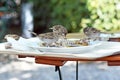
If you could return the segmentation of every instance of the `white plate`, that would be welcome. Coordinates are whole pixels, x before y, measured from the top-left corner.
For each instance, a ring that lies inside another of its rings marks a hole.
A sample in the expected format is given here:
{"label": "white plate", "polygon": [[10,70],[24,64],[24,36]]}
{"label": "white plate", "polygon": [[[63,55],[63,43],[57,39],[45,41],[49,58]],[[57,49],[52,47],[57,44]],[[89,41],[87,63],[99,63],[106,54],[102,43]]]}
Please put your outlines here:
{"label": "white plate", "polygon": [[93,43],[91,45],[87,46],[71,47],[31,47],[37,49],[42,52],[47,52],[60,53],[81,53],[91,50],[92,48],[96,48],[95,47],[100,45],[102,43],[100,42],[95,43],[97,44]]}

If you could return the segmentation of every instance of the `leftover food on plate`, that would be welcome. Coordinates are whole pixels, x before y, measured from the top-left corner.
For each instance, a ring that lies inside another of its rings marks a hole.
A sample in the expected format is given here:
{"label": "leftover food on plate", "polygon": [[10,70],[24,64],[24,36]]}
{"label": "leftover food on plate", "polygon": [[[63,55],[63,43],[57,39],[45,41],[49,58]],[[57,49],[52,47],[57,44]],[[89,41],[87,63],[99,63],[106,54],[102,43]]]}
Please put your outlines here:
{"label": "leftover food on plate", "polygon": [[88,46],[89,45],[89,41],[84,39],[65,39],[63,40],[59,39],[59,40],[50,44],[48,45],[50,46],[47,46],[45,42],[42,43],[42,46],[39,47],[74,47],[84,46]]}

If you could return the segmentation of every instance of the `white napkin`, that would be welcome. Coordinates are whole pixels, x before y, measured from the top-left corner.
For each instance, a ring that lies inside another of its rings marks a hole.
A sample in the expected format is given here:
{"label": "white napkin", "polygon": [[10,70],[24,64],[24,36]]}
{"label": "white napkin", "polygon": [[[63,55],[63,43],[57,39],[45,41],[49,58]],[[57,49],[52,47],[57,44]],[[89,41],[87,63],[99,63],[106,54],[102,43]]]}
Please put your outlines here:
{"label": "white napkin", "polygon": [[100,37],[111,38],[119,38],[120,37],[120,33],[116,33],[106,34],[102,33],[104,34],[100,34]]}
{"label": "white napkin", "polygon": [[13,38],[9,37],[7,37],[8,44],[9,43],[13,44],[12,45],[12,48],[16,50],[29,51],[36,52],[40,52],[40,51],[34,48],[31,48],[35,46],[39,47],[39,44],[42,42],[37,38],[31,39],[27,39],[20,37],[18,41]]}
{"label": "white napkin", "polygon": [[[1,43],[0,46],[0,53],[4,53],[3,52],[7,54],[19,54],[23,53],[27,55],[27,54],[34,55],[40,55],[38,56],[42,55],[55,56],[70,57],[84,58],[87,59],[94,59],[103,57],[112,55],[118,53],[116,52],[120,52],[120,42],[109,42],[101,41],[99,45],[96,45],[90,49],[87,49],[88,48],[90,47],[87,47],[86,50],[81,52],[82,51],[80,51],[76,53],[75,52],[75,48],[71,51],[73,52],[65,53],[59,53],[60,49],[59,51],[59,48],[58,51],[57,49],[58,53],[56,52],[40,52],[38,48],[37,50],[36,47],[39,47],[39,44],[43,42],[41,41],[37,38],[25,39],[21,37],[20,38],[19,40],[16,40],[10,37],[9,38],[8,36],[7,41],[12,44],[12,49],[15,49],[15,52],[14,50],[10,52],[9,50],[7,51],[4,49],[2,49],[5,43]],[[62,50],[67,50],[66,48]],[[96,43],[98,43],[97,41]],[[52,49],[51,47],[50,49]]]}
{"label": "white napkin", "polygon": [[101,42],[101,44],[86,52],[82,54],[76,54],[73,56],[82,57],[80,58],[94,59],[108,56],[116,54],[120,54],[120,42]]}

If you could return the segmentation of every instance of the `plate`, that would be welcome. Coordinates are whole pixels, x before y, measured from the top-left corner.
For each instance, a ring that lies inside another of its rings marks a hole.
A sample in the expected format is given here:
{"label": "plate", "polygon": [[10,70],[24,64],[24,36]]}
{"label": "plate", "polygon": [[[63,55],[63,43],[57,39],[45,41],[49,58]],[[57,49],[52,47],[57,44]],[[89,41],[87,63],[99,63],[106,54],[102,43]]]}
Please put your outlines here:
{"label": "plate", "polygon": [[100,42],[92,42],[89,46],[85,46],[73,47],[35,47],[35,46],[31,48],[37,49],[42,52],[47,52],[60,53],[82,53],[90,50],[96,47],[97,46],[98,46],[102,43]]}

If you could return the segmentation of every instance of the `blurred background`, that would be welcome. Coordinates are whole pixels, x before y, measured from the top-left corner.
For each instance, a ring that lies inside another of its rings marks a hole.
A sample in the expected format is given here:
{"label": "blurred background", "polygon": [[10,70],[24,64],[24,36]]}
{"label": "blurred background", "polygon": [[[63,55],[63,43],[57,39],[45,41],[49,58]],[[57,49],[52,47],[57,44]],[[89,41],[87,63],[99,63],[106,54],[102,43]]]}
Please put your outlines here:
{"label": "blurred background", "polygon": [[[39,34],[41,33],[48,32],[50,27],[54,26],[52,25],[60,24],[66,27],[69,33],[82,33],[83,28],[86,27],[93,27],[105,32],[119,32],[120,30],[120,0],[0,0],[0,42],[3,42],[3,39],[6,34],[17,34],[26,38],[28,38],[32,36],[27,30],[31,30]],[[32,79],[39,80],[41,79],[46,80],[54,80],[52,79],[58,80],[55,78],[57,77],[52,75],[47,77],[45,72],[41,70],[42,71],[38,72],[41,68],[41,67],[37,65],[37,68],[34,63],[35,62],[22,62],[15,57],[16,56],[4,55],[0,55],[0,79],[3,80],[34,80]],[[82,64],[81,62],[82,67],[79,72],[85,72],[81,74],[85,74],[81,77],[81,80],[120,80],[119,78],[120,74],[120,68],[118,67],[106,68],[105,63],[101,63],[97,65],[93,63],[89,66],[86,64]],[[72,63],[72,66],[65,66],[63,69],[69,72],[71,69],[71,73],[72,73],[76,72],[73,70],[75,66]],[[50,71],[55,68],[48,67],[50,68],[42,67],[49,71]],[[74,74],[68,74],[72,76],[72,77],[67,78],[73,80],[74,77],[72,75]],[[101,71],[101,66],[103,66],[102,70],[104,69],[106,70],[107,68],[107,71]],[[40,76],[40,72],[45,73],[45,76],[44,74]],[[86,75],[89,77],[84,77],[84,75]],[[102,78],[97,78],[99,77],[99,74]],[[33,67],[30,67],[32,63]],[[20,64],[22,68],[19,68]],[[96,67],[94,68],[90,67],[92,66]],[[92,74],[91,71],[95,72]],[[105,76],[101,76],[103,74]],[[108,72],[112,71],[111,72],[111,73]],[[89,75],[89,74],[91,74],[93,75]],[[99,68],[100,65],[100,70]]]}
{"label": "blurred background", "polygon": [[0,0],[0,39],[2,39],[5,34],[9,32],[9,29],[11,32],[9,33],[16,33],[21,35],[24,34],[26,38],[30,36],[28,34],[27,36],[24,30],[29,26],[31,30],[35,31],[37,33],[43,33],[49,31],[49,27],[52,27],[53,25],[60,24],[66,27],[69,33],[80,32],[82,32],[82,29],[85,27],[94,27],[102,31],[112,32],[119,31],[120,31],[120,0],[78,0],[68,0],[70,1],[62,0]]}

